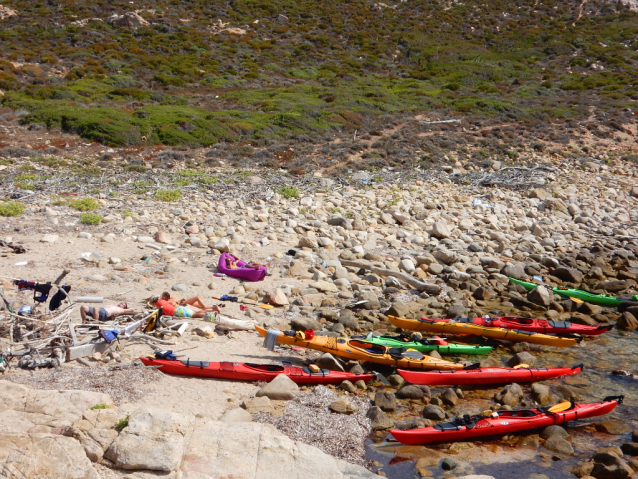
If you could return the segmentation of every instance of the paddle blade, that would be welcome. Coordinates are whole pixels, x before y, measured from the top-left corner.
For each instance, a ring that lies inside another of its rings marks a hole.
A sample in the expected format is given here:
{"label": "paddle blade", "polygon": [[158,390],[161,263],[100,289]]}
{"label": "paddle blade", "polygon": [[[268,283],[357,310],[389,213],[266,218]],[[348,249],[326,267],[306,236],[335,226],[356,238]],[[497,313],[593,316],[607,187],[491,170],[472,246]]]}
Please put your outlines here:
{"label": "paddle blade", "polygon": [[557,412],[561,412],[569,409],[572,405],[570,401],[564,401],[562,402],[557,404],[553,406],[548,409],[548,412],[554,413]]}
{"label": "paddle blade", "polygon": [[584,303],[584,301],[578,298],[572,297],[568,298],[575,303],[579,304]]}
{"label": "paddle blade", "polygon": [[274,309],[274,307],[273,305],[263,304],[257,304],[258,307],[265,309]]}
{"label": "paddle blade", "polygon": [[514,365],[513,369],[525,368],[529,368],[530,366],[527,364],[520,364],[515,366]]}

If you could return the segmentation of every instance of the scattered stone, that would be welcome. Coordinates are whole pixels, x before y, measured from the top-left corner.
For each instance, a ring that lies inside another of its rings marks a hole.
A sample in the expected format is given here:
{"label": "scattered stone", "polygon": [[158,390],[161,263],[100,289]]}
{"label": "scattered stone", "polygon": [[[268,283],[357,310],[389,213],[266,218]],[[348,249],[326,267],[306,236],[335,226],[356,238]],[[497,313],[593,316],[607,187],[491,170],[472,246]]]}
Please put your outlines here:
{"label": "scattered stone", "polygon": [[574,453],[574,449],[569,441],[559,435],[551,435],[543,445],[548,450],[559,454],[566,455],[571,455]]}
{"label": "scattered stone", "polygon": [[275,288],[267,292],[267,296],[269,303],[278,306],[286,306],[290,304],[287,297],[281,288]]}
{"label": "scattered stone", "polygon": [[623,421],[611,419],[597,423],[595,425],[596,430],[600,432],[604,432],[608,434],[615,435],[620,435],[625,434],[631,432],[631,428],[630,425]]}
{"label": "scattered stone", "polygon": [[381,391],[376,391],[374,399],[374,405],[378,407],[382,410],[387,412],[396,411],[396,403],[395,394]]}
{"label": "scattered stone", "polygon": [[423,419],[430,419],[436,421],[440,421],[444,420],[446,416],[444,411],[440,406],[429,404],[424,407],[423,412]]}
{"label": "scattered stone", "polygon": [[341,398],[336,401],[332,402],[329,407],[333,412],[340,414],[344,414],[348,415],[356,413],[360,409],[345,398]]}
{"label": "scattered stone", "polygon": [[523,364],[533,367],[537,363],[537,358],[531,354],[525,351],[516,354],[507,362],[508,366],[513,367]]}
{"label": "scattered stone", "polygon": [[383,430],[388,429],[394,427],[394,423],[378,406],[373,406],[367,411],[366,416],[371,420],[371,426],[373,430]]}
{"label": "scattered stone", "polygon": [[329,353],[324,353],[316,362],[317,366],[323,369],[326,369],[334,371],[339,371],[344,372],[345,370],[340,362],[333,356]]}
{"label": "scattered stone", "polygon": [[252,417],[250,413],[246,410],[241,408],[236,408],[225,412],[219,419],[219,421],[224,422],[252,422]]}

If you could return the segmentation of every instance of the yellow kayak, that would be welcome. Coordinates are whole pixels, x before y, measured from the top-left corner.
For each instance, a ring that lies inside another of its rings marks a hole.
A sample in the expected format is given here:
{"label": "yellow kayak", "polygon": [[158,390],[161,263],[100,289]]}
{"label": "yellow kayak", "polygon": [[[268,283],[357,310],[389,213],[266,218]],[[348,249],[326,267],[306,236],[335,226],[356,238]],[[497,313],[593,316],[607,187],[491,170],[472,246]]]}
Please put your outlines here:
{"label": "yellow kayak", "polygon": [[[343,338],[316,336],[311,339],[303,339],[280,332],[277,338],[277,342],[316,350],[329,353],[350,359],[365,361],[411,369],[436,370],[462,370],[465,364],[452,362],[423,355],[417,351],[405,351],[405,348],[389,348],[381,345],[377,345],[367,341]],[[260,335],[265,337],[267,330],[258,326],[254,327]]]}
{"label": "yellow kayak", "polygon": [[404,329],[414,331],[425,331],[433,333],[440,333],[450,335],[476,335],[496,339],[519,342],[525,342],[543,345],[561,347],[568,347],[576,344],[577,340],[572,338],[564,338],[538,333],[533,333],[501,328],[487,327],[466,322],[456,321],[419,320],[413,319],[400,318],[389,316],[390,322],[395,326]]}

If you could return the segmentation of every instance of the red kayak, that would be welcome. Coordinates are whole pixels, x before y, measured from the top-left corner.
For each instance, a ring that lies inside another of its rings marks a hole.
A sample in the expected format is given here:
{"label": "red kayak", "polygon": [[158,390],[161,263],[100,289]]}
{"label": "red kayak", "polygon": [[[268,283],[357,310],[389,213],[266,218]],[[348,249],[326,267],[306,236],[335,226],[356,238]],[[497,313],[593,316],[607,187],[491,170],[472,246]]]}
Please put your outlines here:
{"label": "red kayak", "polygon": [[536,319],[532,318],[508,317],[478,317],[473,318],[438,319],[420,318],[423,320],[459,323],[469,323],[482,326],[509,329],[528,332],[561,335],[571,334],[590,335],[600,335],[612,329],[612,325],[591,326],[587,325],[576,324],[566,321],[560,321]]}
{"label": "red kayak", "polygon": [[347,380],[354,382],[360,380],[367,382],[375,378],[375,374],[362,374],[334,371],[323,369],[316,373],[311,372],[308,367],[299,367],[230,362],[216,362],[181,360],[171,360],[157,359],[150,357],[139,357],[145,366],[162,366],[158,368],[163,373],[175,375],[249,381],[270,381],[280,374],[285,374],[296,383],[303,384],[335,384]]}
{"label": "red kayak", "polygon": [[397,371],[408,383],[420,385],[466,385],[499,384],[514,382],[532,382],[569,376],[573,376],[581,372],[583,368],[583,363],[569,368],[510,368],[490,367],[482,368],[474,366],[470,366],[462,370],[450,371],[413,371],[398,369]]}
{"label": "red kayak", "polygon": [[561,424],[572,420],[581,419],[603,415],[612,411],[618,404],[622,403],[624,396],[612,396],[604,398],[603,402],[568,405],[569,409],[550,412],[551,408],[540,408],[521,410],[512,410],[496,411],[489,416],[479,415],[475,416],[465,415],[451,422],[443,423],[430,427],[407,430],[390,430],[396,440],[407,445],[417,445],[434,443],[471,440],[478,437],[509,434],[514,432],[535,429],[557,424]]}

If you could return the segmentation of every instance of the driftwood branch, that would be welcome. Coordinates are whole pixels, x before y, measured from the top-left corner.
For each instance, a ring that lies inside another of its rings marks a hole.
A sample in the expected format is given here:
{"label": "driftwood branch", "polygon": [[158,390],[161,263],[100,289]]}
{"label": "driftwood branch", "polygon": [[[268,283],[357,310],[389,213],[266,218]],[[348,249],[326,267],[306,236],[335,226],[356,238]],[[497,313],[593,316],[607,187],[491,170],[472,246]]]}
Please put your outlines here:
{"label": "driftwood branch", "polygon": [[443,290],[439,285],[429,284],[423,282],[413,277],[406,273],[376,266],[366,261],[361,261],[341,260],[341,265],[360,268],[372,271],[372,273],[385,277],[392,276],[408,284],[419,291],[423,291],[429,294],[438,294]]}
{"label": "driftwood branch", "polygon": [[60,284],[65,277],[70,273],[70,270],[68,269],[64,269],[59,276],[55,279],[53,284],[57,285],[61,285]]}

